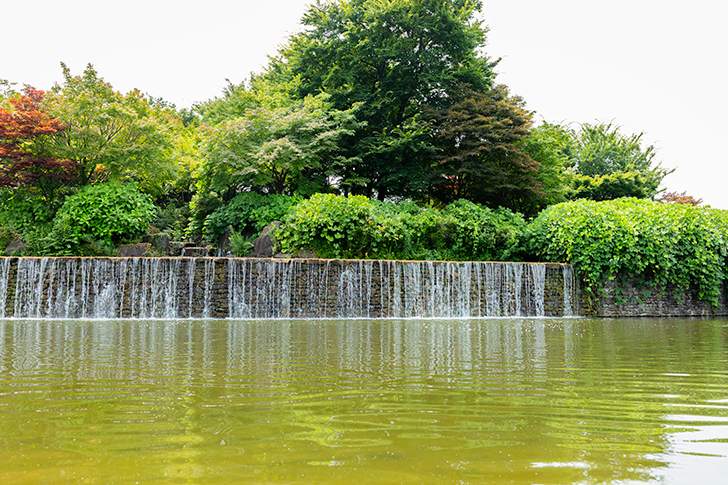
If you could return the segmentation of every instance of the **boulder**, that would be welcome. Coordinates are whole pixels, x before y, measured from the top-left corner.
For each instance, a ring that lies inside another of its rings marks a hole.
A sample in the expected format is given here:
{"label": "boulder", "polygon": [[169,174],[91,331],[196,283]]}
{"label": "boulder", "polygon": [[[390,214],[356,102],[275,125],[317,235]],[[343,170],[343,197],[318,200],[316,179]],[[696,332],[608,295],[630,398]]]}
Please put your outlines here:
{"label": "boulder", "polygon": [[277,241],[273,235],[275,230],[281,226],[281,222],[275,221],[267,225],[256,239],[254,242],[254,249],[255,257],[262,258],[270,258],[274,255],[274,251]]}
{"label": "boulder", "polygon": [[4,254],[7,256],[12,256],[25,254],[27,247],[25,241],[19,238],[16,238],[10,242],[6,248],[5,247]]}
{"label": "boulder", "polygon": [[223,233],[219,238],[218,242],[217,247],[222,250],[228,252],[232,250],[230,239],[233,229],[231,225],[228,225]]}
{"label": "boulder", "polygon": [[153,251],[151,243],[145,243],[127,244],[121,245],[118,249],[118,253],[120,257],[141,257],[150,256]]}
{"label": "boulder", "polygon": [[165,233],[158,233],[150,236],[150,243],[159,255],[165,256],[169,256],[172,252],[171,248],[169,235]]}
{"label": "boulder", "polygon": [[184,247],[182,250],[181,256],[186,257],[208,257],[210,254],[210,247]]}

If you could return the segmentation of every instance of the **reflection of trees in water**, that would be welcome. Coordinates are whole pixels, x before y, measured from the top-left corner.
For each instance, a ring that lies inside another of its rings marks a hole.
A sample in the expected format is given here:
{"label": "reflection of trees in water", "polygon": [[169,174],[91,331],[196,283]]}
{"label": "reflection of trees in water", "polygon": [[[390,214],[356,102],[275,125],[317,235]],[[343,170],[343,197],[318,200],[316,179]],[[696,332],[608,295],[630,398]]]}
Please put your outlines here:
{"label": "reflection of trees in water", "polygon": [[[695,406],[725,422],[726,412],[708,404],[725,395],[728,337],[721,322],[670,320],[507,319],[483,320],[129,321],[13,321],[0,323],[0,371],[15,380],[24,375],[27,387],[76,387],[108,397],[117,390],[133,402],[135,392],[152,404],[154,420],[175,420],[174,430],[202,427],[201,415],[224,428],[234,423],[249,427],[267,409],[269,424],[294,441],[306,441],[337,449],[400,446],[413,447],[436,462],[436,447],[458,454],[476,473],[489,474],[502,462],[494,450],[508,450],[510,469],[538,469],[540,477],[561,473],[588,476],[596,481],[623,478],[646,479],[670,448],[669,434],[675,430],[669,415],[696,413]],[[217,408],[214,420],[205,408]],[[681,427],[689,430],[691,422],[679,422]]]}

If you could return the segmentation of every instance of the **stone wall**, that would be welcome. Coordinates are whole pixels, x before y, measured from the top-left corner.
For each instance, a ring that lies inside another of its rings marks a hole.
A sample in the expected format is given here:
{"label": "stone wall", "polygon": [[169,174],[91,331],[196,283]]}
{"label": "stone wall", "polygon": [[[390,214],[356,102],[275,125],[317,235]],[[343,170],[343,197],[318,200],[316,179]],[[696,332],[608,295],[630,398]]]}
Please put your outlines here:
{"label": "stone wall", "polygon": [[714,307],[698,298],[698,292],[694,287],[686,290],[669,286],[665,288],[656,288],[641,283],[638,278],[620,275],[611,280],[603,282],[602,288],[595,299],[585,292],[581,303],[582,313],[586,316],[609,317],[677,317],[700,316],[724,316],[728,315],[725,292],[721,291],[718,307]]}

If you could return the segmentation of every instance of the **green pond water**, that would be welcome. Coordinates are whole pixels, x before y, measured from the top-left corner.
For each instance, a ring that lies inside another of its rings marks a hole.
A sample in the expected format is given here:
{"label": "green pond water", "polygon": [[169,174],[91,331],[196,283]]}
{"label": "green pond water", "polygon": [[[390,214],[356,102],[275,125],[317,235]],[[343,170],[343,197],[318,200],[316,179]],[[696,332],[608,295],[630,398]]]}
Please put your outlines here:
{"label": "green pond water", "polygon": [[0,484],[70,483],[406,483],[542,484],[725,483],[728,478],[728,320],[489,319],[485,320],[114,321],[0,320]]}

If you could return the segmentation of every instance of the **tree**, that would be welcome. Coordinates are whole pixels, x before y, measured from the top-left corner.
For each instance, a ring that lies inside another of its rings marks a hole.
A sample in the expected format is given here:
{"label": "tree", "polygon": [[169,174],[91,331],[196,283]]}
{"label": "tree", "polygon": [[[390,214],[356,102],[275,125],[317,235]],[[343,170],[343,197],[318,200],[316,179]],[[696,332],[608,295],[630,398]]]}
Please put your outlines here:
{"label": "tree", "polygon": [[9,98],[18,96],[19,94],[13,87],[15,83],[13,83],[5,79],[0,79],[0,105],[2,105],[5,100]]}
{"label": "tree", "polygon": [[[583,124],[578,131],[572,133],[572,145],[570,149],[570,163],[576,174],[594,179],[589,181],[580,177],[574,199],[579,197],[579,186],[600,185],[600,201],[622,197],[625,193],[631,196],[645,198],[653,198],[657,193],[662,179],[673,171],[662,167],[660,163],[655,163],[656,152],[653,146],[642,147],[643,133],[627,135],[621,134],[619,126],[609,123]],[[616,190],[611,193],[607,185],[614,185]]]}
{"label": "tree", "polygon": [[660,202],[668,203],[685,204],[695,206],[697,206],[704,202],[702,198],[696,198],[684,191],[681,194],[676,191],[671,191],[669,192],[663,193],[659,199]]}
{"label": "tree", "polygon": [[438,176],[432,194],[444,204],[463,198],[493,207],[501,206],[515,208],[542,195],[542,186],[537,177],[539,166],[523,148],[522,144],[529,134],[531,115],[522,106],[520,98],[510,97],[505,86],[500,85],[485,92],[475,91],[466,86],[459,87],[452,102],[443,108],[432,111],[428,118],[432,124],[434,137],[439,150],[434,157]]}
{"label": "tree", "polygon": [[204,172],[209,179],[210,189],[221,194],[227,192],[234,194],[251,187],[264,192],[289,195],[301,188],[303,173],[308,179],[326,177],[326,170],[335,165],[346,165],[349,161],[336,154],[338,143],[343,136],[349,135],[358,127],[354,113],[357,107],[344,111],[332,109],[327,94],[319,94],[279,108],[258,107],[246,110],[242,116],[224,120],[211,129],[203,148],[205,153]]}
{"label": "tree", "polygon": [[75,177],[78,164],[72,161],[47,156],[49,138],[64,132],[67,128],[59,120],[48,115],[42,108],[44,92],[29,86],[24,89],[24,94],[9,99],[12,110],[0,106],[0,186],[9,187],[33,187],[39,189],[46,201],[52,200],[54,192],[59,185]]}
{"label": "tree", "polygon": [[353,136],[347,137],[341,145],[346,159],[361,158],[359,163],[342,166],[338,172],[341,187],[346,191],[384,198],[389,195],[421,196],[430,184],[430,158],[434,150],[429,127],[421,115],[425,106],[436,107],[447,102],[460,85],[467,83],[478,92],[491,87],[494,64],[479,53],[485,39],[485,30],[473,16],[481,7],[481,1],[449,0],[353,0],[348,2],[320,1],[311,6],[301,21],[308,29],[294,36],[271,63],[266,74],[266,80],[279,85],[297,99],[324,91],[329,94],[335,109],[346,110],[361,103],[357,116],[363,123]]}
{"label": "tree", "polygon": [[651,199],[657,192],[660,181],[642,171],[617,171],[606,175],[588,176],[575,173],[572,178],[572,188],[571,199],[588,199],[598,201],[603,201],[626,197],[645,199]]}
{"label": "tree", "polygon": [[125,178],[138,179],[151,178],[163,179],[172,177],[172,163],[168,156],[169,141],[164,128],[157,116],[160,110],[153,108],[145,97],[137,90],[124,95],[115,91],[111,85],[100,78],[90,63],[80,76],[71,75],[70,70],[62,63],[64,83],[55,87],[48,97],[49,111],[69,127],[56,138],[54,150],[57,157],[76,161],[80,163],[77,182],[81,186],[100,181]]}
{"label": "tree", "polygon": [[538,162],[538,170],[535,176],[539,182],[542,190],[542,195],[528,201],[524,204],[520,204],[517,210],[528,215],[535,214],[548,206],[566,201],[569,193],[573,178],[573,172],[567,169],[569,162],[570,144],[571,140],[569,132],[561,125],[545,122],[532,129],[523,143],[523,149],[534,161]]}

